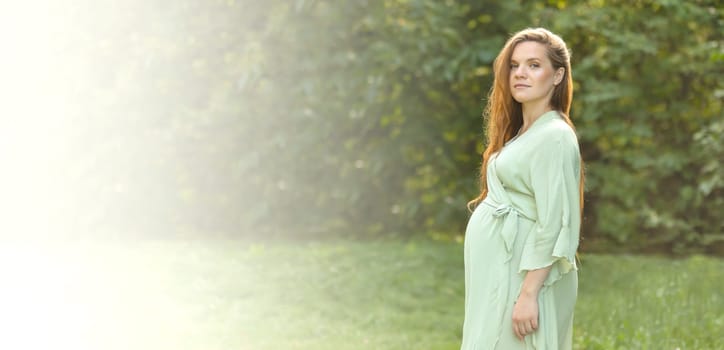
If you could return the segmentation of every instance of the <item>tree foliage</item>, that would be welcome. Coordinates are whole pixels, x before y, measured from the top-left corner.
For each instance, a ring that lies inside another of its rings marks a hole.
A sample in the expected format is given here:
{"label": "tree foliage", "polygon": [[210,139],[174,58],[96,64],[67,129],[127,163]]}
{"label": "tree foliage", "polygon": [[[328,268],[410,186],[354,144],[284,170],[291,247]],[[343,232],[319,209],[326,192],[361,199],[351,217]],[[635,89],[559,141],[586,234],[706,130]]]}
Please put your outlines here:
{"label": "tree foliage", "polygon": [[713,1],[435,1],[431,0],[238,2],[233,0],[200,2],[184,1],[167,3],[132,1],[110,7],[87,5],[69,9],[76,17],[94,19],[68,25],[78,31],[60,44],[88,74],[79,88],[67,94],[77,105],[73,164],[67,176],[77,194],[76,208],[93,207],[95,211],[79,210],[69,215],[72,225],[96,227],[111,223],[128,230],[182,231],[250,235],[276,232],[289,236],[329,234],[462,234],[467,217],[466,202],[475,196],[484,136],[481,114],[492,79],[492,62],[510,33],[529,26],[544,26],[560,34],[572,48],[575,91],[572,117],[578,129],[588,176],[584,244],[611,243],[679,250],[715,247],[724,239],[724,229],[718,211],[722,206],[722,120],[723,72],[722,9]]}

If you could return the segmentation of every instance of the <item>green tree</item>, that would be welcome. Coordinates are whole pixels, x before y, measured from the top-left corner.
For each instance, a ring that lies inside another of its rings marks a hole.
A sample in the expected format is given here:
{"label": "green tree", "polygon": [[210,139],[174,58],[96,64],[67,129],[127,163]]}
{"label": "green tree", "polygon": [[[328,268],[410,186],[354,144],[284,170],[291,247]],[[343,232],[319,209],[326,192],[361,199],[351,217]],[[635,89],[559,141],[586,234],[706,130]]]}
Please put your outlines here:
{"label": "green tree", "polygon": [[179,233],[306,236],[332,234],[367,235],[462,234],[467,217],[465,203],[475,195],[484,137],[481,114],[492,79],[492,61],[510,34],[527,26],[545,26],[562,35],[572,49],[575,87],[573,118],[577,125],[588,175],[584,247],[607,243],[632,245],[633,249],[700,250],[721,244],[723,227],[716,208],[722,204],[721,162],[722,32],[722,11],[714,1],[464,1],[398,0],[341,2],[327,1],[222,1],[196,2],[185,0],[169,3],[132,1],[113,5],[94,3],[66,7],[70,34],[58,42],[65,55],[74,59],[59,68],[85,74],[73,76],[77,86],[65,94],[74,104],[74,143],[65,173],[73,193],[75,210],[69,210],[68,221],[80,227],[111,226],[126,230]]}

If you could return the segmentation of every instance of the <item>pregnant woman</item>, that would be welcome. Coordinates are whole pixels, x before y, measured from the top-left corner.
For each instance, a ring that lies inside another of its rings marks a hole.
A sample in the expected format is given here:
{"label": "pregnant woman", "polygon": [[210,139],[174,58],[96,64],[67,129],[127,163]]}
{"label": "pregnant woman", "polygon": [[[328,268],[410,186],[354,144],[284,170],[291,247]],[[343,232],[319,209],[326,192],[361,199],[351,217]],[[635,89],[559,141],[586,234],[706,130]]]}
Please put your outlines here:
{"label": "pregnant woman", "polygon": [[483,155],[480,177],[481,195],[467,204],[472,212],[466,229],[464,247],[465,279],[465,315],[461,350],[571,349],[573,313],[577,295],[577,267],[575,258],[578,245],[583,200],[583,168],[575,129],[568,115],[570,109],[573,89],[569,51],[560,37],[543,28],[529,28],[514,34],[508,41],[494,62],[494,80],[485,114],[487,125],[487,147]]}

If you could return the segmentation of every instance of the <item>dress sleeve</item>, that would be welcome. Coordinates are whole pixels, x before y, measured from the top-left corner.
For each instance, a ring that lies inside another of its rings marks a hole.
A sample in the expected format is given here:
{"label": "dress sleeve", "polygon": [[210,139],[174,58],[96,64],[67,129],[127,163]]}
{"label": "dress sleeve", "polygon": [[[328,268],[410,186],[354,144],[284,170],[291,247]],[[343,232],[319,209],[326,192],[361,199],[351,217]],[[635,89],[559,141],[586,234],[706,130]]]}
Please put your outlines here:
{"label": "dress sleeve", "polygon": [[547,278],[544,282],[544,286],[553,284],[565,274],[577,268],[575,258],[580,232],[580,203],[579,191],[580,169],[580,156],[575,134],[563,134],[543,140],[530,161],[531,166],[530,171],[531,186],[536,204],[537,219],[525,242],[518,271],[534,270],[553,265]]}

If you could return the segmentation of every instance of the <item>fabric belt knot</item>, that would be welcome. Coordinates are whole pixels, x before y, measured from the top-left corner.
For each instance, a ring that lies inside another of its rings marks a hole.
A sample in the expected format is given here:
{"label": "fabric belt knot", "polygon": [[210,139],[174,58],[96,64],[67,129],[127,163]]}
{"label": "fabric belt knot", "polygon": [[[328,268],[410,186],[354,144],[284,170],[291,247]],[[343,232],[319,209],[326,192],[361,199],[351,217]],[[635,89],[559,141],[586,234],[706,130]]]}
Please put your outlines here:
{"label": "fabric belt knot", "polygon": [[507,275],[510,262],[513,256],[513,247],[518,230],[518,222],[519,214],[517,209],[508,203],[498,203],[489,197],[482,201],[493,209],[493,217],[497,220],[502,220],[500,234],[504,244],[505,251],[505,259],[498,270],[498,281],[503,282],[496,285],[493,294],[493,299],[497,305],[497,313],[501,318],[498,323],[498,327],[497,332],[498,336],[493,347],[497,347],[498,342],[503,331],[502,326],[504,323],[503,318],[505,314],[505,309],[508,305],[510,287],[510,280]]}
{"label": "fabric belt knot", "polygon": [[512,259],[512,250],[518,230],[518,212],[515,208],[508,204],[498,204],[495,208],[493,215],[496,219],[503,220],[502,223],[501,235],[504,242],[507,254],[507,260]]}

